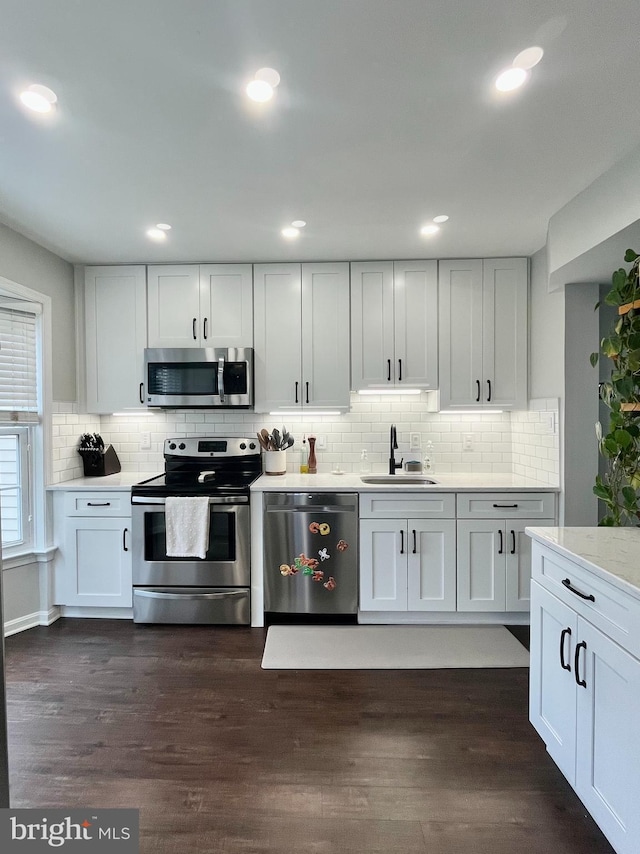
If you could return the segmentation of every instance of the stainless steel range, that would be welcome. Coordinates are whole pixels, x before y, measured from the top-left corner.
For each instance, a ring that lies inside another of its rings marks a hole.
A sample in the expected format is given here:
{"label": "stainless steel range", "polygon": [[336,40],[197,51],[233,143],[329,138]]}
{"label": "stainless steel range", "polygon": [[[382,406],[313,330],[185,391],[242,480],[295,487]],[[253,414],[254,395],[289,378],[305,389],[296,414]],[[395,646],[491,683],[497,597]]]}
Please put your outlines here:
{"label": "stainless steel range", "polygon": [[[221,624],[250,624],[250,485],[261,473],[260,448],[255,440],[243,438],[194,437],[164,440],[165,474],[132,486],[133,622],[144,623]],[[205,557],[171,557],[167,553],[165,504],[168,496],[209,496],[209,531]]]}

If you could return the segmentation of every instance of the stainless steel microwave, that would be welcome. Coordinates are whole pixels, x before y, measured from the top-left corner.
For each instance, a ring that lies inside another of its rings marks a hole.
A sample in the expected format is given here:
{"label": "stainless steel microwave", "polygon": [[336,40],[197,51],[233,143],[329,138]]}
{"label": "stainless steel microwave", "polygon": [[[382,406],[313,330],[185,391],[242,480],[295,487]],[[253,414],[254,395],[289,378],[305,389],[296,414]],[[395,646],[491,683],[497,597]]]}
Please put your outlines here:
{"label": "stainless steel microwave", "polygon": [[235,408],[252,409],[254,404],[253,385],[253,348],[146,348],[145,355],[146,404],[150,407],[167,408]]}

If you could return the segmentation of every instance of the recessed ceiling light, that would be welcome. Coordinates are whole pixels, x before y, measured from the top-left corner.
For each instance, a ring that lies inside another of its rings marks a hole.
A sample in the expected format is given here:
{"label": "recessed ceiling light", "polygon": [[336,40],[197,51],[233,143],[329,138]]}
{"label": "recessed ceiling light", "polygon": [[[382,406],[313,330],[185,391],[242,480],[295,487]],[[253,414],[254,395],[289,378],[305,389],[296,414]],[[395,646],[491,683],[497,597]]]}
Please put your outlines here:
{"label": "recessed ceiling light", "polygon": [[38,84],[32,84],[27,89],[20,93],[20,99],[25,106],[36,112],[45,113],[50,112],[53,106],[57,101],[57,96],[52,90],[45,86]]}
{"label": "recessed ceiling light", "polygon": [[272,98],[274,91],[272,86],[265,81],[253,79],[246,87],[246,93],[248,97],[257,102],[266,102]]}
{"label": "recessed ceiling light", "polygon": [[256,80],[265,82],[274,89],[280,84],[280,75],[275,69],[268,67],[263,67],[256,72],[254,79]]}
{"label": "recessed ceiling light", "polygon": [[157,223],[155,228],[165,231],[171,230],[172,226],[170,224],[164,223]]}
{"label": "recessed ceiling light", "polygon": [[515,58],[513,62],[513,67],[529,70],[539,63],[544,54],[544,50],[538,46],[532,46],[520,52]]}
{"label": "recessed ceiling light", "polygon": [[291,227],[292,226],[296,228],[302,228],[306,226],[306,221],[300,220],[296,220],[291,223]]}
{"label": "recessed ceiling light", "polygon": [[167,237],[167,233],[159,228],[155,227],[156,228],[150,228],[146,231],[146,235],[151,239],[158,242],[164,241]]}
{"label": "recessed ceiling light", "polygon": [[283,236],[289,239],[293,239],[298,237],[300,233],[299,229],[295,227],[284,227],[281,232]]}
{"label": "recessed ceiling light", "polygon": [[443,223],[447,221],[448,221],[449,217],[448,215],[438,215],[433,218],[433,222],[436,223]]}
{"label": "recessed ceiling light", "polygon": [[498,90],[504,92],[512,91],[518,88],[524,84],[528,77],[528,72],[523,68],[515,67],[511,67],[501,72],[496,79],[495,85]]}
{"label": "recessed ceiling light", "polygon": [[420,233],[425,236],[432,236],[439,232],[440,230],[439,226],[434,224],[430,224],[425,226],[420,229]]}

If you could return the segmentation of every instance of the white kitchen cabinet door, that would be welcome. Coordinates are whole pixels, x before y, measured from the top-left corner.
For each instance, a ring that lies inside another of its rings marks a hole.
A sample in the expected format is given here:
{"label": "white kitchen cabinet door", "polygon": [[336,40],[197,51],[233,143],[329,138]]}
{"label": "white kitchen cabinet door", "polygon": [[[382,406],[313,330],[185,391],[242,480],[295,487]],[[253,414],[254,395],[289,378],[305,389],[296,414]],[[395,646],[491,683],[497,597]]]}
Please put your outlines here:
{"label": "white kitchen cabinet door", "polygon": [[527,404],[528,356],[528,263],[526,258],[483,260],[483,298],[482,311],[483,345],[482,365],[483,381],[483,402],[488,407],[516,409],[525,409]]}
{"label": "white kitchen cabinet door", "polygon": [[439,322],[438,326],[439,342],[439,368],[440,408],[476,406],[482,405],[482,354],[483,350],[482,329],[482,261],[478,260],[439,261]]}
{"label": "white kitchen cabinet door", "polygon": [[439,261],[439,378],[441,408],[469,407],[478,408],[522,409],[526,407],[527,397],[528,262],[526,258],[447,261]]}
{"label": "white kitchen cabinet door", "polygon": [[266,264],[254,266],[254,329],[255,411],[260,412],[301,408],[303,399],[302,378],[302,333],[301,264]]}
{"label": "white kitchen cabinet door", "polygon": [[531,587],[531,608],[530,689],[529,712],[530,721],[545,743],[549,753],[571,785],[575,787],[576,727],[576,686],[574,674],[575,647],[578,642],[577,633],[577,616],[575,612],[533,580]]}
{"label": "white kitchen cabinet door", "polygon": [[73,606],[132,608],[132,566],[130,546],[131,538],[131,523],[128,517],[91,518],[83,517],[68,517],[66,523],[64,553],[64,565],[56,584],[57,604]]}
{"label": "white kitchen cabinet door", "polygon": [[351,389],[355,391],[370,388],[387,388],[394,385],[395,381],[393,262],[352,262],[351,270]]}
{"label": "white kitchen cabinet door", "polygon": [[348,411],[350,404],[350,324],[349,263],[302,264],[302,403],[304,408],[337,409]]}
{"label": "white kitchen cabinet door", "polygon": [[505,611],[511,612],[524,611],[530,610],[531,560],[532,541],[525,533],[525,527],[530,526],[555,526],[555,519],[550,518],[545,520],[532,519],[520,520],[505,520],[504,525],[506,544],[506,573],[505,596]]}
{"label": "white kitchen cabinet door", "polygon": [[200,297],[199,306],[199,328],[202,347],[223,348],[241,348],[253,346],[253,273],[251,264],[213,264],[199,266]]}
{"label": "white kitchen cabinet door", "polygon": [[458,520],[457,525],[457,611],[505,611],[505,552],[506,546],[503,522],[489,520]]}
{"label": "white kitchen cabinet door", "polygon": [[640,789],[640,742],[638,738],[638,699],[640,695],[640,662],[584,619],[578,617],[577,655],[573,663],[577,701],[576,763],[575,790],[616,851],[622,854],[636,854],[640,840],[640,813],[637,800]]}
{"label": "white kitchen cabinet door", "polygon": [[191,348],[204,346],[202,342],[202,325],[200,321],[200,278],[198,265],[157,265],[147,267],[148,291],[148,339],[150,348]]}
{"label": "white kitchen cabinet door", "polygon": [[444,520],[408,519],[407,524],[407,611],[445,611],[452,612],[456,610],[456,524],[454,520]]}
{"label": "white kitchen cabinet door", "polygon": [[394,285],[394,359],[395,385],[431,389],[438,388],[438,285],[437,261],[393,261]]}
{"label": "white kitchen cabinet door", "polygon": [[143,407],[144,351],[147,340],[146,275],[144,266],[86,267],[85,272],[85,342],[86,364],[86,412],[101,414]]}
{"label": "white kitchen cabinet door", "polygon": [[407,611],[407,542],[406,521],[377,519],[373,520],[364,520],[360,519],[360,611]]}

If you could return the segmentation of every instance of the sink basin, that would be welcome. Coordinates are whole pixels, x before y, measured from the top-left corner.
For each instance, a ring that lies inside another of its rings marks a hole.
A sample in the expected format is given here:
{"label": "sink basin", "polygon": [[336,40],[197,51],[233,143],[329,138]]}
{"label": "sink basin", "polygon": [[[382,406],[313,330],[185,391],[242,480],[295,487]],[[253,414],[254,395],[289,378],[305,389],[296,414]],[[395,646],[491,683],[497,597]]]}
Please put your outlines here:
{"label": "sink basin", "polygon": [[361,476],[361,482],[369,484],[388,485],[403,486],[408,484],[419,485],[433,485],[439,482],[423,475],[416,475],[406,474],[404,475],[369,475]]}

